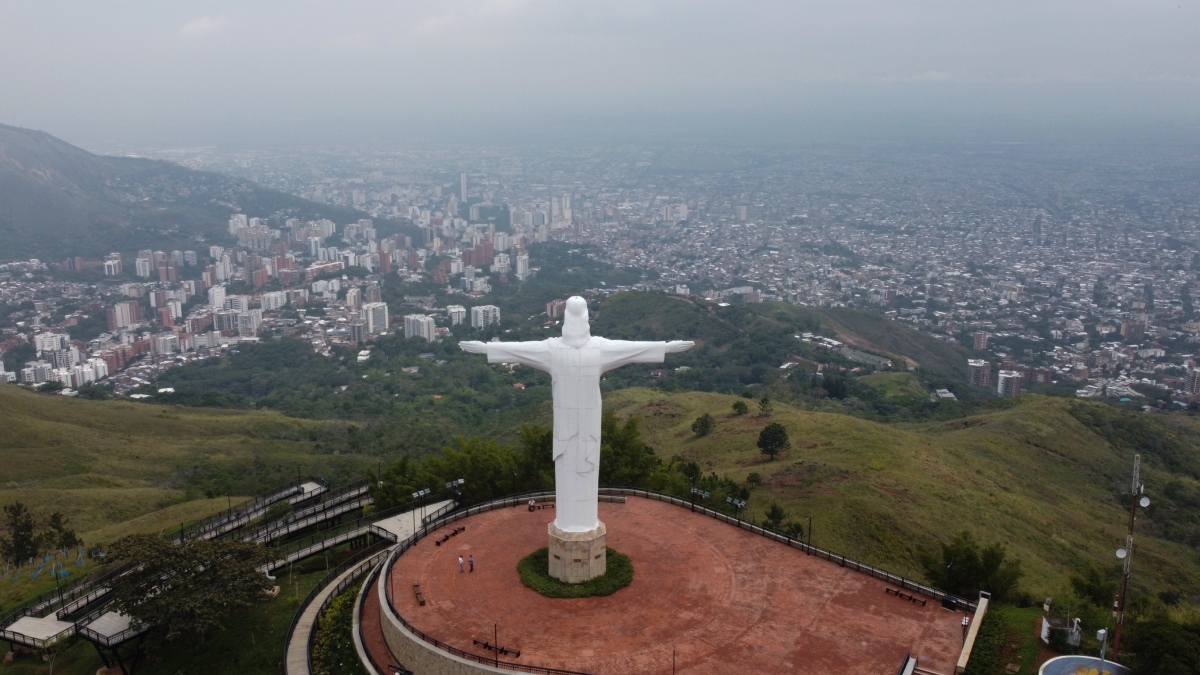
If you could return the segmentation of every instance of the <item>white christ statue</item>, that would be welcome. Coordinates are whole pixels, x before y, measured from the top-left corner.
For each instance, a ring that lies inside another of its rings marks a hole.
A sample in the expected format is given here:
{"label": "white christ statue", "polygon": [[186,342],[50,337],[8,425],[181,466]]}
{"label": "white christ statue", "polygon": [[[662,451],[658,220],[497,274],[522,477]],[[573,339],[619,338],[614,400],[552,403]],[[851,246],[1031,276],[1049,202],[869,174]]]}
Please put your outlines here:
{"label": "white christ statue", "polygon": [[[602,403],[599,382],[602,373],[630,363],[662,363],[666,353],[683,352],[695,344],[690,341],[634,341],[612,340],[590,335],[586,300],[575,295],[567,300],[561,338],[524,342],[461,342],[459,347],[470,353],[486,354],[490,363],[518,363],[551,373],[553,408],[553,460],[555,465],[556,519],[550,525],[551,573],[557,578],[573,582],[585,580],[604,573],[604,524],[598,520],[598,494]],[[554,573],[558,565],[562,574]]]}

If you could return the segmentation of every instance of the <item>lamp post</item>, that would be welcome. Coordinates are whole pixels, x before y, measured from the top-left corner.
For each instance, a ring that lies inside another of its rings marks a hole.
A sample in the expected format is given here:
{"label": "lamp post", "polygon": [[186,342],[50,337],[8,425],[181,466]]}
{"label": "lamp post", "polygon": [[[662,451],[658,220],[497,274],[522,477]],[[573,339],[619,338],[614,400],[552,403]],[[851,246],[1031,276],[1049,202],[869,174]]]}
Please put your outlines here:
{"label": "lamp post", "polygon": [[702,499],[706,499],[710,496],[709,492],[701,490],[697,488],[693,487],[691,490],[692,496],[692,507],[693,513],[695,510],[695,500],[697,496]]}
{"label": "lamp post", "polygon": [[413,535],[415,535],[417,531],[416,522],[416,512],[420,507],[419,500],[430,493],[430,489],[426,488],[412,493],[413,500],[415,505],[412,511],[413,517]]}
{"label": "lamp post", "polygon": [[1125,547],[1116,551],[1116,556],[1123,561],[1123,575],[1120,590],[1115,602],[1113,611],[1116,622],[1114,638],[1113,658],[1115,662],[1119,657],[1120,642],[1124,620],[1124,612],[1127,595],[1133,549],[1133,539],[1136,511],[1139,506],[1146,508],[1150,503],[1149,497],[1144,496],[1144,485],[1140,483],[1140,454],[1135,454],[1131,486],[1128,528]]}
{"label": "lamp post", "polygon": [[746,502],[744,500],[736,499],[732,497],[727,497],[726,501],[735,508],[735,517],[737,518],[740,528],[740,514],[742,509],[746,506]]}

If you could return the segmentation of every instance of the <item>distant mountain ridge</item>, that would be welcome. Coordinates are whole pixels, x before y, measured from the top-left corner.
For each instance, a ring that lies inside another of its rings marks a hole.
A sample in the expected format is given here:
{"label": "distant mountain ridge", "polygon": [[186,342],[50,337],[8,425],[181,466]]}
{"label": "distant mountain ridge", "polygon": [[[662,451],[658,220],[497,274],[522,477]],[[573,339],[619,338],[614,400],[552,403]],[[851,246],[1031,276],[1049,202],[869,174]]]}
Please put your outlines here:
{"label": "distant mountain ridge", "polygon": [[316,203],[241,179],[188,168],[161,160],[95,155],[42,131],[0,125],[0,261],[32,257],[53,260],[75,255],[94,258],[108,252],[198,245],[197,236],[214,243],[227,240],[226,224],[230,214],[240,212],[261,217],[329,218],[341,223],[368,216],[355,210]]}

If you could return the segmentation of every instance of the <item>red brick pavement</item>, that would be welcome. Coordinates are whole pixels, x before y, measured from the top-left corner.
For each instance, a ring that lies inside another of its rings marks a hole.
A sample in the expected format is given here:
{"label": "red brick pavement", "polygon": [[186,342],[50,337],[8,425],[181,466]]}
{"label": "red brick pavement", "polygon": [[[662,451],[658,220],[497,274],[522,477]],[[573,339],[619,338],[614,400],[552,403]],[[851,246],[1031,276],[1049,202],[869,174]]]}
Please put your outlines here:
{"label": "red brick pavement", "polygon": [[[670,672],[674,647],[677,673],[713,675],[735,673],[894,674],[906,652],[918,657],[922,667],[938,673],[952,673],[962,643],[961,614],[947,611],[931,600],[925,608],[884,593],[885,583],[677,506],[630,497],[627,504],[600,504],[600,516],[608,528],[608,545],[630,556],[636,569],[633,584],[608,598],[548,599],[522,586],[516,571],[517,560],[546,543],[546,526],[555,513],[514,508],[484,513],[454,524],[467,529],[439,548],[430,536],[399,558],[389,581],[395,608],[419,629],[459,648],[485,656],[490,653],[472,645],[472,638],[492,641],[494,622],[499,622],[499,644],[522,652],[519,662],[610,675]],[[373,653],[388,654],[378,627],[378,602],[372,598],[365,601],[364,636]],[[475,555],[475,572],[458,572],[458,555]],[[414,581],[420,581],[428,605],[419,608],[412,591]]]}

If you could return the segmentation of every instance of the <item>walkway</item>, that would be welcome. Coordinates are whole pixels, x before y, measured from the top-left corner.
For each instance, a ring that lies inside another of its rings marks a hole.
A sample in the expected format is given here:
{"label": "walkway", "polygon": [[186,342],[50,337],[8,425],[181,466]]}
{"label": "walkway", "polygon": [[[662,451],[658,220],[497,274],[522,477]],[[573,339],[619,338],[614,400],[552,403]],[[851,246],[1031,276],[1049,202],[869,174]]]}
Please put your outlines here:
{"label": "walkway", "polygon": [[[340,582],[354,571],[352,568],[328,583],[303,611],[287,647],[285,661],[286,675],[310,675],[308,650],[311,634],[315,628],[318,612]],[[387,518],[373,524],[396,536],[396,541],[401,541],[411,536],[414,532],[414,524],[419,528],[423,518],[453,503],[449,501],[442,501]]]}
{"label": "walkway", "polygon": [[355,568],[351,568],[325,586],[312,600],[304,610],[298,622],[287,647],[285,661],[286,675],[310,675],[308,647],[310,643],[310,636],[314,629],[319,611],[341,581],[355,572]]}

